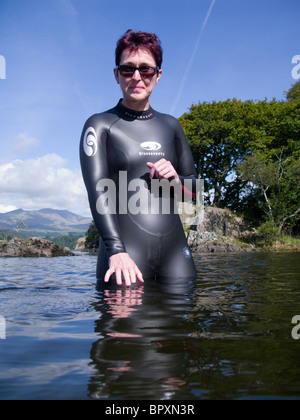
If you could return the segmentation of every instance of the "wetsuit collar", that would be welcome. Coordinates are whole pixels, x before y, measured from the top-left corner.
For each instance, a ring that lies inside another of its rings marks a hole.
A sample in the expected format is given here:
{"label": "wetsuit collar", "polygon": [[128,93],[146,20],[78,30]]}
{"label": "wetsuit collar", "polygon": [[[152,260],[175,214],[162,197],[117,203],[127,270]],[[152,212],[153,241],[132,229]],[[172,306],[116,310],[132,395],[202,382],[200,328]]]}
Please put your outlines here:
{"label": "wetsuit collar", "polygon": [[119,115],[123,118],[127,120],[136,120],[134,119],[143,120],[148,120],[153,118],[155,112],[150,106],[149,109],[145,111],[137,111],[130,109],[126,107],[122,104],[122,100],[121,98],[118,104],[117,103],[116,109]]}

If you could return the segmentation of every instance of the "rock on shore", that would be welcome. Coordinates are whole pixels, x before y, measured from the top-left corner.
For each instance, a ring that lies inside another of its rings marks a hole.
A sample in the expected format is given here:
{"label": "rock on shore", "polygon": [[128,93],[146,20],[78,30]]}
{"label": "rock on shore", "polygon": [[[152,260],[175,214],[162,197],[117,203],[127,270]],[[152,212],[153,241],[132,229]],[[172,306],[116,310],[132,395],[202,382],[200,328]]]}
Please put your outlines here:
{"label": "rock on shore", "polygon": [[193,252],[232,252],[249,251],[254,249],[254,247],[246,244],[241,245],[244,238],[251,238],[255,232],[243,219],[235,216],[234,214],[227,210],[211,207],[205,207],[199,212],[195,221],[195,225],[190,227],[188,235],[188,244]]}
{"label": "rock on shore", "polygon": [[50,241],[43,239],[34,237],[29,239],[13,238],[10,242],[0,241],[0,257],[51,257],[66,256],[70,256],[75,255],[69,251],[61,249],[54,243]]}

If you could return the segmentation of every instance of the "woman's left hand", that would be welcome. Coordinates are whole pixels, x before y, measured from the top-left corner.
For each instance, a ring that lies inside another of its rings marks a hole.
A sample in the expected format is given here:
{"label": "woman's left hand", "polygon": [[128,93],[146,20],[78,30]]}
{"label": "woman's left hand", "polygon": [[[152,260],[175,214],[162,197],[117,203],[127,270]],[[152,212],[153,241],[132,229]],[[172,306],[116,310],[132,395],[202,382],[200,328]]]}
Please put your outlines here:
{"label": "woman's left hand", "polygon": [[150,162],[147,162],[147,165],[150,169],[150,179],[156,178],[160,180],[165,179],[170,180],[170,181],[174,180],[180,184],[180,180],[178,175],[171,162],[163,158],[163,159],[160,160],[154,163]]}

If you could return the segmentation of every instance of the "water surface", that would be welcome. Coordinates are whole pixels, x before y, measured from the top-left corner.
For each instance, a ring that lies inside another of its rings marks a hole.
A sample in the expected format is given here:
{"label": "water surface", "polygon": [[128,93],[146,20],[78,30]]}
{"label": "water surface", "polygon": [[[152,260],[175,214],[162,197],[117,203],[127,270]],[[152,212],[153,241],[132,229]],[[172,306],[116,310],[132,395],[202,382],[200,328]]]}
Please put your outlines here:
{"label": "water surface", "polygon": [[172,285],[152,282],[132,288],[96,287],[95,280],[96,256],[83,254],[73,257],[48,258],[0,258],[0,314],[6,320],[6,340],[0,340],[0,399],[103,399],[146,400],[154,399],[183,400],[261,398],[300,398],[300,341],[292,338],[292,318],[300,313],[300,266],[299,253],[238,253],[234,254],[204,254],[196,257],[198,277],[196,282],[174,281]]}

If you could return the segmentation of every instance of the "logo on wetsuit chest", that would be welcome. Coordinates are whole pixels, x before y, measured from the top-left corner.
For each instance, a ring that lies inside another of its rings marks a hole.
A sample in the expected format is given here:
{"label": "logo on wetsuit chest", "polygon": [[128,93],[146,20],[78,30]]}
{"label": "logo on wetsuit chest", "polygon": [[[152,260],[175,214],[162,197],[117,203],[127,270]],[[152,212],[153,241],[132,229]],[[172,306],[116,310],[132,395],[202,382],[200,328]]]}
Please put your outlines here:
{"label": "logo on wetsuit chest", "polygon": [[148,141],[149,142],[144,142],[140,144],[141,149],[145,150],[143,151],[145,152],[139,152],[140,155],[156,155],[163,156],[166,154],[163,152],[158,152],[161,148],[162,147],[160,143],[156,142]]}
{"label": "logo on wetsuit chest", "polygon": [[149,151],[156,151],[161,149],[161,144],[156,142],[143,142],[145,143],[141,143],[140,147],[144,150]]}

